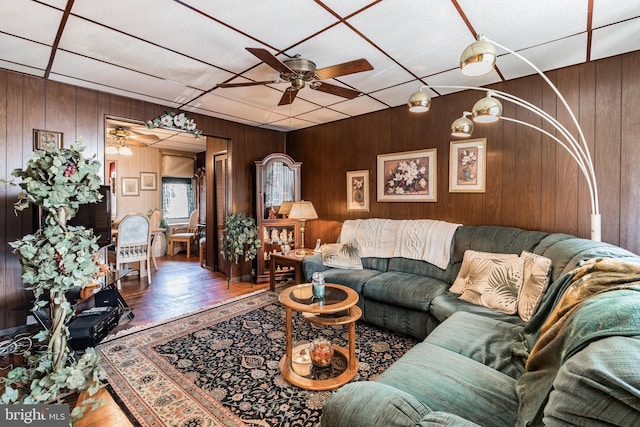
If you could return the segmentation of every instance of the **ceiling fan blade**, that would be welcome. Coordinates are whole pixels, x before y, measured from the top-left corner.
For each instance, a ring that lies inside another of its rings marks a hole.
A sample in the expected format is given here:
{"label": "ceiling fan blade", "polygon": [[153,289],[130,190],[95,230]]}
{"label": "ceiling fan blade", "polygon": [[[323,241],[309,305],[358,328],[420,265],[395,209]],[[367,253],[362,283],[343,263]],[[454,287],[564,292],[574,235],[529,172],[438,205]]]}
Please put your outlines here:
{"label": "ceiling fan blade", "polygon": [[266,50],[261,48],[246,48],[248,51],[268,65],[279,72],[287,74],[296,73],[286,65],[276,58],[276,57]]}
{"label": "ceiling fan blade", "polygon": [[217,86],[221,88],[243,87],[260,85],[269,84],[284,83],[280,80],[273,80],[269,81],[252,82],[238,83],[228,83],[218,84]]}
{"label": "ceiling fan blade", "polygon": [[298,92],[299,91],[294,89],[294,90],[286,89],[278,104],[280,106],[284,105],[288,105],[292,103],[296,97]]}
{"label": "ceiling fan blade", "polygon": [[362,92],[343,87],[330,84],[323,82],[315,82],[321,84],[317,85],[309,86],[315,89],[327,93],[334,95],[339,96],[350,99],[356,98],[358,96],[362,94]]}
{"label": "ceiling fan blade", "polygon": [[146,144],[142,142],[136,141],[130,138],[128,138],[126,142],[126,145],[134,146],[139,147],[147,147],[147,144]]}
{"label": "ceiling fan blade", "polygon": [[315,71],[315,74],[322,80],[365,71],[373,70],[373,67],[365,58],[359,59],[319,69]]}
{"label": "ceiling fan blade", "polygon": [[160,139],[157,135],[153,134],[137,134],[137,132],[133,131],[130,132],[135,133],[136,133],[136,135],[132,135],[127,138],[127,140],[131,140],[136,139],[134,140],[142,141],[155,142],[160,140]]}

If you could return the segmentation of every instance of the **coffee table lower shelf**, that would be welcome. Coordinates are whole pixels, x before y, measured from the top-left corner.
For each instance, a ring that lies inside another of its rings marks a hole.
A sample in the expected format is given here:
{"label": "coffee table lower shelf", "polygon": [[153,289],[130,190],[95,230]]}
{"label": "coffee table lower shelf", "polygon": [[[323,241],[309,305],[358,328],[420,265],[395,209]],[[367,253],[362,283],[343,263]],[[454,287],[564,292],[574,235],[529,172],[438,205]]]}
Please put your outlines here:
{"label": "coffee table lower shelf", "polygon": [[334,352],[340,352],[343,357],[349,361],[346,369],[339,375],[333,378],[318,380],[302,376],[293,371],[290,358],[286,354],[281,358],[280,365],[281,374],[288,382],[299,387],[309,390],[319,391],[324,390],[333,390],[347,383],[353,379],[358,370],[358,363],[356,358],[349,359],[349,350],[337,345],[333,345]]}

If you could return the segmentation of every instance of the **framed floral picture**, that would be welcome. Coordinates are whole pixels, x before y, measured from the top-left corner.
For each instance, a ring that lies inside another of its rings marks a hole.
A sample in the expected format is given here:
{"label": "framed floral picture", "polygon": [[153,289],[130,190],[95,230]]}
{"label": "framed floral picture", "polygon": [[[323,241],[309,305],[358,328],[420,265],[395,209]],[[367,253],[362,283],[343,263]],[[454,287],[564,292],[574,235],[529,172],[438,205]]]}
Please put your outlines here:
{"label": "framed floral picture", "polygon": [[437,171],[437,149],[430,149],[377,155],[377,200],[383,202],[437,202],[437,187],[436,183]]}
{"label": "framed floral picture", "polygon": [[450,141],[450,148],[449,192],[474,192],[485,193],[486,169],[486,138],[479,139],[460,141]]}
{"label": "framed floral picture", "polygon": [[121,182],[122,196],[139,196],[139,179],[135,177],[122,177]]}
{"label": "framed floral picture", "polygon": [[140,190],[145,191],[153,191],[157,190],[157,174],[150,172],[140,172]]}
{"label": "framed floral picture", "polygon": [[364,211],[368,212],[370,210],[369,189],[369,170],[361,170],[357,171],[346,171],[347,185],[347,211]]}
{"label": "framed floral picture", "polygon": [[42,149],[47,150],[56,148],[60,150],[63,146],[63,134],[62,132],[43,130],[37,129],[33,129],[34,150],[40,150]]}

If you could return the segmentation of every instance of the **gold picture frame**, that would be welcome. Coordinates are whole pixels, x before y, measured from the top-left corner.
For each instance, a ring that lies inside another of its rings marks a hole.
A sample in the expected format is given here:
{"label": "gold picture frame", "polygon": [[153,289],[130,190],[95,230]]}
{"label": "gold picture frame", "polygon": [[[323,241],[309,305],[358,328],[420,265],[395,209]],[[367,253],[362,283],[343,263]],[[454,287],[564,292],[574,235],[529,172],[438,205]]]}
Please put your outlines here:
{"label": "gold picture frame", "polygon": [[139,196],[139,178],[135,177],[122,177],[121,180],[121,186],[122,196]]}
{"label": "gold picture frame", "polygon": [[450,141],[450,148],[449,192],[454,192],[477,193],[484,193],[486,186],[486,138],[461,141]]}
{"label": "gold picture frame", "polygon": [[33,129],[33,136],[34,150],[39,150],[43,149],[46,150],[55,148],[60,149],[63,147],[63,132],[52,131],[37,129]]}
{"label": "gold picture frame", "polygon": [[151,172],[140,172],[140,191],[157,191],[157,173]]}
{"label": "gold picture frame", "polygon": [[347,211],[355,211],[368,212],[370,209],[369,170],[359,170],[357,171],[346,171],[346,178],[347,202]]}
{"label": "gold picture frame", "polygon": [[377,155],[377,201],[382,202],[437,202],[437,148],[430,149]]}

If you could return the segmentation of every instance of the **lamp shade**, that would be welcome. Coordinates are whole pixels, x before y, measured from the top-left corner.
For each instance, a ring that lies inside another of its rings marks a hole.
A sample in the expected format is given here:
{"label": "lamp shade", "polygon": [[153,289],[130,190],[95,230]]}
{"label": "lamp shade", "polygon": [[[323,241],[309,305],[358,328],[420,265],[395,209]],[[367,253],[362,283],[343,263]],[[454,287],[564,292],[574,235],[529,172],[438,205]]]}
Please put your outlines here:
{"label": "lamp shade", "polygon": [[310,201],[300,201],[296,202],[293,202],[289,215],[289,219],[308,220],[316,219],[318,218],[317,214],[313,205]]}
{"label": "lamp shade", "polygon": [[284,216],[289,214],[292,206],[293,205],[293,201],[284,201],[279,208],[278,213],[279,214]]}
{"label": "lamp shade", "polygon": [[494,67],[496,59],[496,50],[493,44],[484,40],[478,40],[467,47],[463,52],[460,58],[460,69],[463,74],[469,76],[478,76],[486,74]]}
{"label": "lamp shade", "polygon": [[122,155],[131,156],[133,153],[130,147],[124,145],[120,147],[118,151],[120,155]]}
{"label": "lamp shade", "polygon": [[106,154],[115,155],[119,154],[118,153],[118,147],[114,145],[107,145],[105,151]]}
{"label": "lamp shade", "polygon": [[408,101],[409,110],[412,112],[425,112],[429,110],[431,102],[431,98],[428,93],[424,92],[420,88],[420,90],[416,92],[411,95]]}
{"label": "lamp shade", "polygon": [[502,105],[499,100],[494,98],[489,95],[481,99],[474,104],[472,111],[473,121],[480,123],[492,123],[498,121],[503,111]]}
{"label": "lamp shade", "polygon": [[474,128],[474,124],[472,120],[471,120],[466,117],[467,112],[464,116],[459,118],[454,121],[451,126],[451,135],[457,137],[470,137],[472,133]]}

